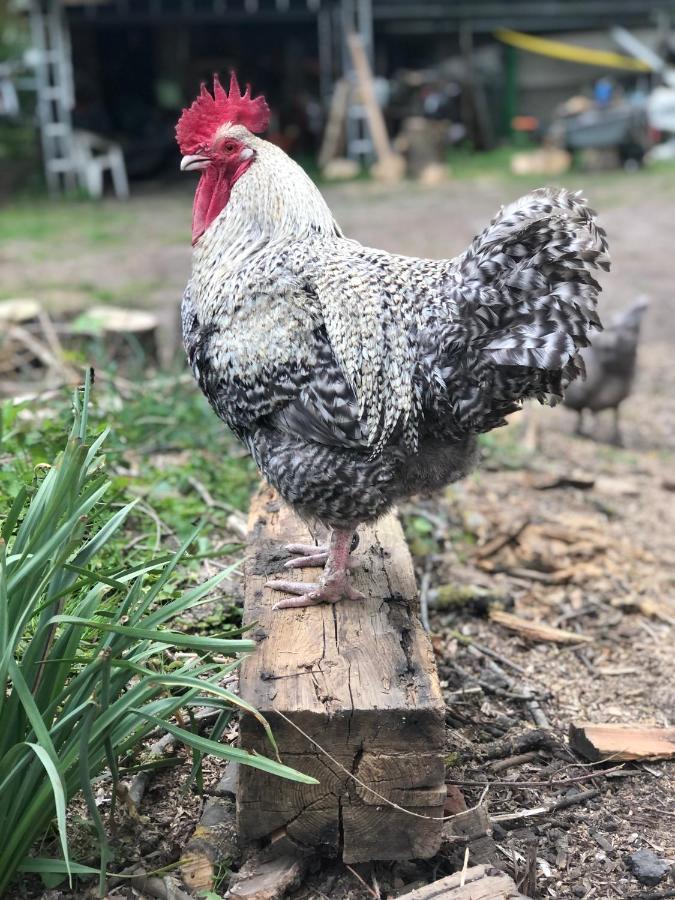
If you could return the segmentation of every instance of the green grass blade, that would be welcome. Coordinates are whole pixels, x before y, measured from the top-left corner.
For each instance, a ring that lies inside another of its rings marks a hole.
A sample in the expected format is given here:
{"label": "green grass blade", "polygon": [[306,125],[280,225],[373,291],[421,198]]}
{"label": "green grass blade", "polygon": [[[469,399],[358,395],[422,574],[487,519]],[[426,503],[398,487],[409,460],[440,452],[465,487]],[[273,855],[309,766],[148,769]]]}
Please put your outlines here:
{"label": "green grass blade", "polygon": [[50,781],[54,799],[59,837],[65,865],[71,887],[72,887],[72,873],[68,848],[66,825],[66,795],[63,781],[56,762],[52,758],[48,749],[41,745],[26,741],[26,745],[32,749],[44,767]]}
{"label": "green grass blade", "polygon": [[96,630],[113,633],[140,640],[150,640],[168,646],[181,646],[221,653],[229,653],[246,652],[254,650],[256,645],[254,641],[243,639],[230,639],[211,638],[170,631],[119,625],[67,615],[58,615],[49,620],[54,623],[66,623],[86,626]]}
{"label": "green grass blade", "polygon": [[250,753],[241,749],[218,743],[202,736],[196,735],[169,722],[147,714],[141,709],[133,709],[135,713],[174,735],[185,744],[198,750],[202,753],[233,761],[256,768],[274,775],[293,781],[306,784],[319,784],[318,780],[314,778],[268,758]]}
{"label": "green grass blade", "polygon": [[197,678],[180,674],[158,675],[146,670],[148,680],[165,685],[178,685],[197,689],[204,693],[210,694],[224,700],[254,716],[264,729],[277,758],[279,758],[277,745],[268,722],[253,706],[239,696],[216,684]]}
{"label": "green grass blade", "polygon": [[86,802],[89,814],[94,824],[98,840],[100,855],[99,888],[99,896],[104,897],[106,892],[105,887],[107,865],[111,855],[104,826],[97,807],[90,780],[92,767],[89,759],[91,730],[97,709],[96,705],[92,700],[85,712],[83,719],[80,737],[80,750],[78,763],[80,786]]}
{"label": "green grass blade", "polygon": [[71,873],[77,875],[98,875],[100,870],[73,861],[67,862],[63,859],[39,857],[29,857],[18,864],[17,871],[26,873],[43,874],[67,874]]}

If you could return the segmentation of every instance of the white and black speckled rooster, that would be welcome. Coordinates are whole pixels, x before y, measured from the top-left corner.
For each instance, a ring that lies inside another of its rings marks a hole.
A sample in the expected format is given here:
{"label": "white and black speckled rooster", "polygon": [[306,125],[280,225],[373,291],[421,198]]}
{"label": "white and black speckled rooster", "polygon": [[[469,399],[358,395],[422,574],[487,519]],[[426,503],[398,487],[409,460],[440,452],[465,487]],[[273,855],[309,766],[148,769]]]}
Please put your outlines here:
{"label": "white and black speckled rooster", "polygon": [[302,516],[323,522],[332,529],[329,548],[297,547],[288,567],[326,564],[320,583],[271,582],[286,595],[276,607],[296,607],[361,597],[349,582],[349,554],[358,524],[379,518],[395,501],[464,477],[476,462],[476,435],[496,427],[527,398],[554,400],[580,372],[577,351],[589,344],[589,331],[600,326],[595,310],[599,288],[592,271],[608,268],[607,242],[592,210],[577,196],[562,190],[537,190],[503,209],[462,255],[449,261],[409,258],[365,247],[343,235],[320,193],[302,169],[279,148],[254,135],[267,127],[269,113],[265,99],[241,93],[233,75],[228,94],[215,78],[213,95],[205,88],[177,124],[177,139],[183,155],[182,170],[201,170],[193,212],[193,269],[182,304],[184,340],[190,366],[215,411],[247,446],[264,476]]}

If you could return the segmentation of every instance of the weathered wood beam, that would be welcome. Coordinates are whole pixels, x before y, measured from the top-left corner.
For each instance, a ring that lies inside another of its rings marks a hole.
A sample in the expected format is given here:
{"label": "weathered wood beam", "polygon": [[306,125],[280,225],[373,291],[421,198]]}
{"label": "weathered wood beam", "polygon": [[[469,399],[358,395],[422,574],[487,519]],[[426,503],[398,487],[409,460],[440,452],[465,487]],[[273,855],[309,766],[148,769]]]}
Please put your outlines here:
{"label": "weathered wood beam", "polygon": [[[237,801],[240,833],[246,842],[283,834],[301,847],[314,848],[350,861],[431,857],[440,847],[442,808],[446,793],[444,782],[444,709],[432,649],[415,614],[416,588],[412,563],[398,519],[392,514],[374,525],[361,528],[353,581],[367,600],[280,611],[271,610],[280,595],[264,585],[271,576],[283,571],[287,543],[308,543],[314,539],[308,528],[270,488],[263,488],[253,501],[249,521],[249,552],[246,566],[244,624],[257,623],[250,634],[258,641],[257,651],[242,663],[240,689],[242,697],[260,710],[272,726],[284,762],[318,778],[319,786],[306,786],[284,781],[246,767],[240,767]],[[253,717],[241,719],[241,746],[269,755],[262,730]],[[299,579],[313,581],[321,573],[316,569],[297,570]],[[404,809],[395,809],[378,795]]]}

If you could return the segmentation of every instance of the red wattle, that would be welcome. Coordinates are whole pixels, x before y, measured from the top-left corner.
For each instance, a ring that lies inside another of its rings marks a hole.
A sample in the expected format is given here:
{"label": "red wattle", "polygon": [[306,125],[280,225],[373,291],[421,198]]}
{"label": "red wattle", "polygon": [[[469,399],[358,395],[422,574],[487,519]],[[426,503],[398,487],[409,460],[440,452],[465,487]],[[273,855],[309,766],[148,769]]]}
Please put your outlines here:
{"label": "red wattle", "polygon": [[225,207],[230,197],[231,185],[225,173],[214,167],[210,167],[203,172],[198,184],[193,205],[192,238],[192,245],[196,243],[213,221]]}

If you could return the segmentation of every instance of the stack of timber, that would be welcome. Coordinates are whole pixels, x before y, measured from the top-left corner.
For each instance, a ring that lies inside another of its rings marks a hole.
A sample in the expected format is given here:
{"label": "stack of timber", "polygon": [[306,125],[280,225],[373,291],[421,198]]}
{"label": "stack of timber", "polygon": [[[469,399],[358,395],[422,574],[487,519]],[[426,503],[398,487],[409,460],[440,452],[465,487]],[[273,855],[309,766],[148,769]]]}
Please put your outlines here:
{"label": "stack of timber", "polygon": [[[367,600],[276,611],[272,608],[280,596],[265,583],[283,569],[288,543],[309,543],[326,535],[314,534],[272,490],[264,487],[253,501],[249,521],[249,552],[246,567],[244,621],[259,646],[241,665],[240,694],[270,721],[283,762],[317,778],[320,784],[307,786],[285,781],[247,767],[240,767],[237,797],[239,831],[244,842],[285,837],[298,847],[340,857],[346,862],[431,857],[440,849],[444,797],[444,708],[432,648],[415,614],[416,590],[412,563],[398,520],[393,514],[361,530],[353,581]],[[260,724],[247,715],[241,721],[241,746],[270,755]],[[299,569],[300,580],[316,581],[319,569]]]}

